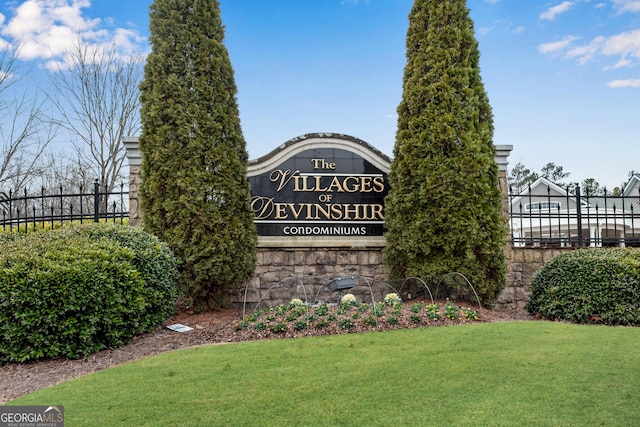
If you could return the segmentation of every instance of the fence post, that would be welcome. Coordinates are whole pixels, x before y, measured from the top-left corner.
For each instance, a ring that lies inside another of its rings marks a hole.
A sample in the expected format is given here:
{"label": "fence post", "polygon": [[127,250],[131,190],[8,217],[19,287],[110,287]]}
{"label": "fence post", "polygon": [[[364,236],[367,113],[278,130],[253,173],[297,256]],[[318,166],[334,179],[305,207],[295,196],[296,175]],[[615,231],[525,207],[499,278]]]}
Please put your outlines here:
{"label": "fence post", "polygon": [[583,242],[582,219],[581,208],[581,197],[580,186],[576,183],[575,189],[576,201],[577,224],[578,232],[578,245],[581,249],[584,245]]}
{"label": "fence post", "polygon": [[99,184],[98,179],[95,179],[94,184],[94,222],[99,222],[99,210],[100,206],[99,201],[99,196],[100,188]]}

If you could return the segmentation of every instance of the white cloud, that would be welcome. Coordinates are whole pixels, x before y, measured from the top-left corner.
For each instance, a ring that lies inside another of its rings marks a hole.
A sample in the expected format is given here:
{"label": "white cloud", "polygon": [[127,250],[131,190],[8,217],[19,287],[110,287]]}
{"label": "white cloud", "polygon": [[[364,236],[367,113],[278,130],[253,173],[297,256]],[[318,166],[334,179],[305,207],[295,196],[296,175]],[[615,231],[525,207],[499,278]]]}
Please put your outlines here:
{"label": "white cloud", "polygon": [[494,5],[501,1],[502,0],[485,0],[485,2],[491,5]]}
{"label": "white cloud", "polygon": [[575,41],[579,39],[578,37],[574,36],[566,36],[561,40],[554,42],[545,43],[540,45],[538,48],[539,51],[544,54],[551,54],[560,51],[564,50]]}
{"label": "white cloud", "polygon": [[566,57],[570,59],[573,58],[577,58],[580,64],[586,63],[592,60],[601,53],[603,47],[606,42],[606,37],[599,36],[594,38],[590,43],[582,46],[578,46],[567,50]]}
{"label": "white cloud", "polygon": [[607,38],[602,50],[603,55],[616,55],[625,56],[630,55],[640,59],[640,29],[623,33]]}
{"label": "white cloud", "polygon": [[607,82],[607,86],[614,88],[637,87],[640,87],[640,79],[628,79],[626,80],[615,80],[608,83]]}
{"label": "white cloud", "polygon": [[497,31],[502,33],[506,33],[514,35],[518,35],[523,33],[527,29],[523,26],[519,26],[510,19],[501,19],[495,20],[491,23],[491,26],[485,26],[477,27],[476,31],[478,35],[483,36],[492,32]]}
{"label": "white cloud", "polygon": [[565,58],[570,59],[577,59],[581,65],[596,59],[598,57],[617,57],[615,64],[605,69],[613,69],[632,66],[640,64],[640,29],[631,31],[622,33],[608,37],[600,36],[596,37],[590,42],[586,44],[577,46],[573,43],[579,38],[572,36],[568,36],[559,41],[543,44],[539,46],[539,51],[544,54],[562,53]]}
{"label": "white cloud", "polygon": [[482,36],[490,33],[495,28],[491,27],[486,27],[486,26],[484,27],[478,27],[476,31],[478,35]]}
{"label": "white cloud", "polygon": [[626,58],[622,58],[615,64],[611,66],[608,66],[604,68],[605,71],[627,67],[629,67],[633,66],[633,62],[628,58],[624,57]]}
{"label": "white cloud", "polygon": [[640,0],[612,0],[617,9],[621,12],[640,12]]}
{"label": "white cloud", "polygon": [[0,32],[8,42],[21,43],[20,58],[24,60],[31,60],[44,59],[48,68],[54,67],[64,60],[64,53],[80,42],[92,45],[115,45],[119,51],[131,53],[135,50],[140,50],[139,46],[145,40],[135,31],[121,28],[111,29],[104,28],[102,20],[97,18],[93,19],[89,18],[84,14],[84,10],[90,8],[92,0],[27,0],[21,2],[13,11],[13,15],[4,20],[0,20]]}
{"label": "white cloud", "polygon": [[552,7],[541,13],[540,19],[547,20],[555,20],[556,16],[567,11],[573,7],[574,2],[569,1],[565,1]]}

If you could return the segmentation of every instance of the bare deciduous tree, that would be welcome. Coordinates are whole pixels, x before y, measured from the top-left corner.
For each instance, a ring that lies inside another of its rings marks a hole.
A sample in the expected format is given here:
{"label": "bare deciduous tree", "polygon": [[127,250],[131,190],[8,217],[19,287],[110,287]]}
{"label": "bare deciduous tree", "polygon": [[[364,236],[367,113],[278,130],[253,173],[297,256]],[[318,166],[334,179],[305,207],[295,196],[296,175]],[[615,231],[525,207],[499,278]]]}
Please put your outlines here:
{"label": "bare deciduous tree", "polygon": [[20,49],[20,44],[10,49],[0,51],[0,187],[17,191],[23,188],[38,174],[41,167],[40,162],[45,149],[55,136],[55,127],[47,121],[42,109],[43,104],[37,95],[13,90],[22,77],[17,74],[18,68],[17,61]]}
{"label": "bare deciduous tree", "polygon": [[142,78],[144,56],[140,54],[125,58],[120,57],[115,47],[101,48],[78,43],[68,54],[66,65],[61,65],[50,74],[53,89],[49,96],[57,114],[52,117],[52,121],[67,130],[75,138],[74,145],[80,160],[88,167],[108,190],[112,191],[122,177],[122,170],[125,159],[125,149],[121,142],[123,136],[138,134],[140,130],[138,85]]}

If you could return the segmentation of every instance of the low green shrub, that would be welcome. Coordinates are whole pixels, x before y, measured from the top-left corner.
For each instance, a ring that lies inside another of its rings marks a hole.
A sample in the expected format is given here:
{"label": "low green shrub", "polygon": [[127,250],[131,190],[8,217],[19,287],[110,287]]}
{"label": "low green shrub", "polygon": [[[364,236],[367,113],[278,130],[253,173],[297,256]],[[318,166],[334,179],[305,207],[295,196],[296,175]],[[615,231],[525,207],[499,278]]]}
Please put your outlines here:
{"label": "low green shrub", "polygon": [[177,276],[177,261],[165,245],[146,233],[123,226],[95,224],[34,233],[0,241],[0,364],[63,356],[80,358],[105,348],[113,348],[123,345],[135,335],[152,330],[174,310],[177,293],[174,283]]}
{"label": "low green shrub", "polygon": [[107,238],[135,251],[132,263],[140,273],[145,285],[147,310],[141,329],[145,331],[151,330],[176,311],[175,303],[178,296],[178,290],[176,283],[178,276],[178,268],[179,263],[166,243],[139,228],[135,228],[113,224],[88,224],[62,228],[60,232],[86,234],[90,239],[101,238]]}
{"label": "low green shrub", "polygon": [[609,325],[640,325],[640,251],[628,248],[617,248],[613,249],[585,249],[559,255],[544,265],[534,276],[532,283],[532,291],[526,309],[533,314],[539,313],[546,318],[566,320],[577,323],[601,323]]}

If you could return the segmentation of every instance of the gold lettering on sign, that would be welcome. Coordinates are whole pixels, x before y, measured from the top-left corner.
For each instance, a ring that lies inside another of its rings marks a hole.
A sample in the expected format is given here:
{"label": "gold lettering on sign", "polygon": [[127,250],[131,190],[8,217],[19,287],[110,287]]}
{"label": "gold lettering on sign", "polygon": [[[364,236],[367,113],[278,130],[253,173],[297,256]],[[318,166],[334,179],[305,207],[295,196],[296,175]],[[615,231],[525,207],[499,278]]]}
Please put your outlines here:
{"label": "gold lettering on sign", "polygon": [[284,184],[278,187],[278,192],[288,182],[292,179],[294,185],[293,192],[309,192],[330,193],[334,192],[341,193],[357,193],[355,192],[369,193],[373,192],[378,193],[384,192],[384,178],[380,176],[355,176],[339,177],[337,176],[329,177],[321,175],[301,175],[297,170],[293,175],[288,171],[277,171],[284,176],[290,177],[285,181],[280,177],[280,182]]}
{"label": "gold lettering on sign", "polygon": [[334,162],[328,162],[324,159],[311,159],[311,163],[313,164],[313,169],[316,170],[320,169],[327,170],[335,170],[336,168],[336,163]]}
{"label": "gold lettering on sign", "polygon": [[273,205],[274,199],[265,197],[255,196],[251,198],[250,204],[253,210],[255,219],[265,219],[271,216],[273,212]]}
{"label": "gold lettering on sign", "polygon": [[305,220],[340,220],[349,221],[353,220],[380,221],[384,220],[383,205],[379,204],[324,204],[302,203],[297,205],[293,203],[275,203],[273,198],[267,198],[256,196],[251,199],[251,204],[256,214],[254,219],[267,219],[272,215],[275,220],[285,220],[291,218],[296,220],[300,219]]}
{"label": "gold lettering on sign", "polygon": [[278,169],[273,171],[270,176],[270,182],[279,182],[276,192],[280,192],[288,183],[293,178],[298,178],[300,174],[299,169],[292,173],[290,170],[283,171]]}
{"label": "gold lettering on sign", "polygon": [[[338,163],[332,159],[320,158],[304,159],[312,164],[310,170],[308,162],[304,173],[297,169],[276,169],[267,174],[270,182],[269,196],[253,196],[250,201],[255,220],[265,224],[278,224],[274,227],[266,225],[264,230],[276,230],[288,223],[314,224],[315,226],[294,227],[288,226],[284,227],[284,234],[300,234],[304,228],[304,235],[329,233],[329,227],[315,225],[316,224],[347,222],[357,224],[371,223],[378,227],[384,220],[384,208],[381,196],[388,189],[383,173],[357,173],[352,170],[345,173],[338,173]],[[366,235],[368,228],[364,227],[356,228],[359,234]],[[339,203],[345,199],[346,203]]]}

